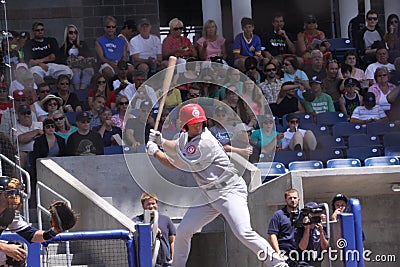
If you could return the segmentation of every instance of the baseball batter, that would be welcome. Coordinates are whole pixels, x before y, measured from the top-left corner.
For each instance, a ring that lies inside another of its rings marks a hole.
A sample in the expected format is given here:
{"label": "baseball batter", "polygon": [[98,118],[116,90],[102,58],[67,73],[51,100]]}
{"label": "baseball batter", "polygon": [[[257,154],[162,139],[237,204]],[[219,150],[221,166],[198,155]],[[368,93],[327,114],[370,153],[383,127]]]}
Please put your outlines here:
{"label": "baseball batter", "polygon": [[[147,153],[156,158],[165,166],[173,168],[182,168],[192,173],[199,187],[203,189],[206,197],[208,196],[210,200],[209,204],[189,208],[178,227],[175,242],[175,253],[173,267],[185,267],[190,250],[191,240],[194,233],[213,220],[220,214],[222,214],[239,240],[256,254],[261,259],[265,260],[266,266],[287,266],[285,262],[277,256],[268,242],[254,231],[250,224],[250,217],[247,202],[247,188],[244,180],[240,177],[223,148],[206,127],[206,118],[204,110],[197,104],[187,104],[180,109],[179,118],[183,130],[177,140],[167,140],[162,137],[160,132],[151,131],[147,145]],[[158,146],[162,146],[165,152],[160,151]]]}

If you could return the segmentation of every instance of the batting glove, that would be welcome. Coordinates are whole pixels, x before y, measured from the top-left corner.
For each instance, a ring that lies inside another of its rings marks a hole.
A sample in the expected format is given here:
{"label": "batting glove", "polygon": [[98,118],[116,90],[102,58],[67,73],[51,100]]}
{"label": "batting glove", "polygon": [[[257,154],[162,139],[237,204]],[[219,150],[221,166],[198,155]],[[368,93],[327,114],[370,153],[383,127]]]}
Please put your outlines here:
{"label": "batting glove", "polygon": [[150,156],[154,156],[156,152],[160,150],[158,146],[155,142],[151,141],[148,141],[146,147],[147,154]]}
{"label": "batting glove", "polygon": [[162,136],[161,132],[159,131],[158,131],[151,129],[150,132],[149,137],[149,141],[151,141],[155,143],[159,146],[162,146],[165,141],[165,140]]}

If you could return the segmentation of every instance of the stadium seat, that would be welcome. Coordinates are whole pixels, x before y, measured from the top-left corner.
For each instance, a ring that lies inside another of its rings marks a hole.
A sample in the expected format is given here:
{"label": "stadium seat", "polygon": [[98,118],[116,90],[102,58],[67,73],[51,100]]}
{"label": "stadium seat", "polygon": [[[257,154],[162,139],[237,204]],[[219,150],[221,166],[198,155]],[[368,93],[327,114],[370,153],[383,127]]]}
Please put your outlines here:
{"label": "stadium seat", "polygon": [[344,159],[332,159],[327,161],[327,168],[337,168],[354,167],[361,167],[361,162],[359,159],[355,158],[348,158]]}
{"label": "stadium seat", "polygon": [[105,147],[104,148],[104,155],[123,154],[123,147],[121,146],[107,146]]}
{"label": "stadium seat", "polygon": [[343,151],[340,149],[329,148],[326,148],[322,149],[318,149],[314,151],[310,151],[309,154],[309,160],[319,160],[323,162],[324,163],[331,159],[343,158]]}
{"label": "stadium seat", "polygon": [[280,176],[286,173],[286,169],[283,163],[277,162],[257,162],[259,163],[254,163],[255,166],[260,169],[261,175],[261,179],[262,183],[264,183],[270,180]]}
{"label": "stadium seat", "polygon": [[400,127],[392,122],[375,122],[371,123],[366,124],[366,128],[367,134],[376,135],[383,135],[387,133],[394,132],[400,132]]}
{"label": "stadium seat", "polygon": [[332,135],[335,136],[347,137],[351,135],[358,134],[365,134],[366,132],[366,126],[364,125],[353,124],[348,122],[341,122],[334,125],[333,124],[332,131]]}
{"label": "stadium seat", "polygon": [[391,132],[393,133],[387,133],[383,135],[383,143],[384,147],[394,146],[398,146],[399,144],[400,136],[400,132],[394,133],[396,132]]}
{"label": "stadium seat", "polygon": [[400,146],[388,146],[390,147],[385,147],[384,150],[384,155],[387,156],[391,156],[400,157]]}
{"label": "stadium seat", "polygon": [[[300,128],[302,128],[307,124],[315,124],[314,121],[314,117],[311,115],[307,113],[296,113],[296,114],[300,119]],[[288,126],[286,119],[286,116],[289,114],[284,114],[282,118],[282,125],[285,130],[286,128],[287,130]]]}
{"label": "stadium seat", "polygon": [[316,125],[314,134],[316,137],[319,136],[331,135],[331,134],[330,130],[328,126],[323,125],[321,126],[317,126]]}
{"label": "stadium seat", "polygon": [[349,136],[348,141],[348,146],[351,147],[360,147],[369,146],[382,147],[382,145],[378,136],[374,135],[362,134],[357,134]]}
{"label": "stadium seat", "polygon": [[346,149],[347,147],[343,138],[339,136],[337,137],[336,137],[329,135],[326,135],[322,136],[316,136],[317,141],[318,145],[317,144],[317,149],[326,149],[330,148],[339,149]]}
{"label": "stadium seat", "polygon": [[344,63],[344,56],[347,51],[352,50],[356,50],[352,42],[349,38],[334,38],[326,40],[331,44],[331,45],[329,49],[331,51],[333,58],[337,59],[340,64]]}
{"label": "stadium seat", "polygon": [[289,166],[289,171],[298,170],[306,170],[317,169],[321,169],[323,168],[323,164],[322,161],[318,160],[311,160],[307,161],[298,161],[290,162],[288,168]]}
{"label": "stadium seat", "polygon": [[65,115],[68,120],[68,122],[72,125],[76,125],[76,116],[77,112],[66,112]]}
{"label": "stadium seat", "polygon": [[365,166],[384,166],[399,165],[399,159],[393,156],[382,156],[380,157],[374,157],[366,158],[365,161]]}
{"label": "stadium seat", "polygon": [[289,164],[289,163],[295,161],[302,161],[306,160],[306,154],[302,151],[290,151],[284,150],[282,151],[276,151],[274,161],[283,163],[287,168]]}
{"label": "stadium seat", "polygon": [[379,147],[349,147],[347,150],[347,157],[350,158],[357,158],[361,161],[363,162],[366,158],[372,157],[376,157],[381,156],[381,151]]}
{"label": "stadium seat", "polygon": [[340,112],[322,112],[324,113],[319,113],[316,115],[316,119],[317,125],[324,125],[331,126],[336,124],[340,122],[347,122],[347,118],[344,113]]}

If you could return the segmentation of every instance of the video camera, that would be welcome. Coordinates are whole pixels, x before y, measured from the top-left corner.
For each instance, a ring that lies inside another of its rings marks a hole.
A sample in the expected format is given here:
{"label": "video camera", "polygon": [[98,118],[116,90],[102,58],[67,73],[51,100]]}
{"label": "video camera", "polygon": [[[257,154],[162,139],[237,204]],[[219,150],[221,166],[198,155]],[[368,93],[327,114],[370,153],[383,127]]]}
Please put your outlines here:
{"label": "video camera", "polygon": [[322,213],[325,209],[324,205],[320,204],[316,207],[312,208],[306,207],[300,210],[290,212],[290,219],[293,227],[299,228],[304,227],[304,225],[316,224],[321,223],[321,217],[319,216],[310,216],[310,214]]}

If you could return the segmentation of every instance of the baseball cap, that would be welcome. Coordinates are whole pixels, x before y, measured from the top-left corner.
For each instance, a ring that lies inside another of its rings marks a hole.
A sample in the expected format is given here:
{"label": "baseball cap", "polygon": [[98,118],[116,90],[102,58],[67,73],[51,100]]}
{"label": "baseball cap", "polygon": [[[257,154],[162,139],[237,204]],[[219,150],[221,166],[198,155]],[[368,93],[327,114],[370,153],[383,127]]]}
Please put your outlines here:
{"label": "baseball cap", "polygon": [[270,114],[267,114],[262,117],[262,122],[269,121],[275,121],[274,117]]}
{"label": "baseball cap", "polygon": [[234,134],[237,134],[243,131],[247,132],[253,130],[253,128],[249,126],[244,123],[240,123],[236,125],[234,129]]}
{"label": "baseball cap", "polygon": [[319,207],[319,205],[315,202],[309,202],[305,204],[304,207],[306,208],[315,209]]}
{"label": "baseball cap", "polygon": [[316,22],[317,19],[316,18],[313,14],[309,14],[304,17],[304,22]]}
{"label": "baseball cap", "polygon": [[294,119],[296,119],[300,120],[300,117],[294,113],[291,113],[286,116],[286,121],[288,122]]}
{"label": "baseball cap", "polygon": [[125,21],[123,25],[123,28],[127,27],[126,28],[135,30],[136,29],[136,25],[134,20],[130,19],[129,19]]}
{"label": "baseball cap", "polygon": [[345,87],[349,85],[355,85],[360,88],[361,88],[360,82],[356,79],[352,78],[348,78],[344,81],[344,85]]}
{"label": "baseball cap", "polygon": [[85,112],[81,112],[77,113],[76,117],[76,121],[80,122],[85,121],[89,119],[90,119],[90,114],[88,112],[84,111]]}
{"label": "baseball cap", "polygon": [[15,90],[13,93],[13,98],[16,99],[26,98],[26,95],[23,90]]}
{"label": "baseball cap", "polygon": [[140,26],[146,24],[151,25],[150,21],[146,18],[142,18],[138,21],[138,25]]}
{"label": "baseball cap", "polygon": [[151,110],[152,108],[152,106],[150,102],[148,101],[143,101],[140,105],[140,109],[147,110]]}
{"label": "baseball cap", "polygon": [[25,105],[20,105],[18,109],[18,113],[21,114],[19,113],[24,113],[28,111],[31,111],[30,107],[28,106],[30,105],[27,105],[23,104]]}
{"label": "baseball cap", "polygon": [[128,63],[124,60],[120,60],[117,64],[118,69],[125,70],[129,69],[128,68]]}
{"label": "baseball cap", "polygon": [[22,68],[20,67],[27,69],[28,69],[28,67],[26,63],[23,63],[21,62],[17,64],[15,69]]}
{"label": "baseball cap", "polygon": [[364,105],[370,107],[372,107],[376,105],[376,101],[375,94],[371,92],[366,92],[364,96]]}
{"label": "baseball cap", "polygon": [[317,77],[319,76],[313,76],[309,81],[310,84],[314,83],[321,84],[322,84],[322,81]]}
{"label": "baseball cap", "polygon": [[56,124],[55,123],[53,119],[49,118],[48,118],[44,120],[43,123],[43,129],[44,129],[46,125],[54,124],[52,125]]}
{"label": "baseball cap", "polygon": [[28,39],[30,39],[30,33],[26,31],[22,31],[20,34],[21,37],[25,38],[26,37]]}

